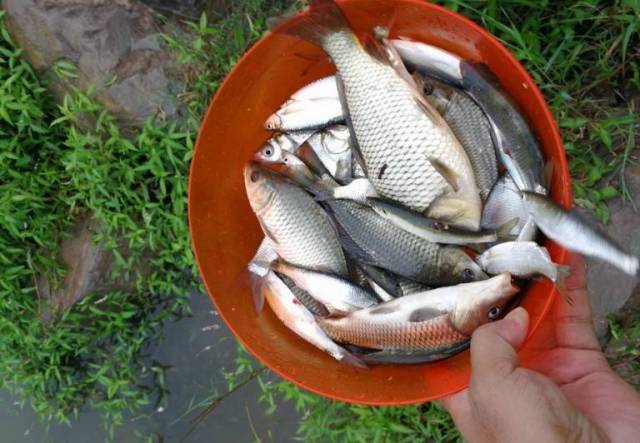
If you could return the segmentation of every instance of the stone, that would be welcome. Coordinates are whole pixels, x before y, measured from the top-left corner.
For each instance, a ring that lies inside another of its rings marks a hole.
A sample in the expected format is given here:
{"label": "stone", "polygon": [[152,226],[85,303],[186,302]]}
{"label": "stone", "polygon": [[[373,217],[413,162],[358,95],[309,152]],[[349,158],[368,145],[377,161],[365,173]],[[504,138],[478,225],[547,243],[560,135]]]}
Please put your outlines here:
{"label": "stone", "polygon": [[100,227],[90,215],[84,215],[77,219],[69,231],[68,236],[61,241],[58,254],[58,261],[65,267],[65,274],[60,288],[52,284],[44,273],[36,279],[39,298],[47,301],[43,317],[49,317],[49,307],[55,311],[66,310],[89,293],[103,289],[108,285],[107,278],[113,264],[113,256],[93,241],[93,233]]}
{"label": "stone", "polygon": [[[133,278],[125,279],[124,274],[112,275],[114,270],[114,258],[112,253],[105,249],[103,245],[95,241],[95,234],[100,230],[100,225],[91,214],[87,213],[79,216],[60,242],[58,250],[55,254],[58,261],[64,268],[64,278],[60,284],[53,284],[45,272],[41,272],[36,279],[37,295],[43,301],[40,316],[46,320],[53,318],[52,313],[68,309],[88,294],[105,294],[112,291],[119,290],[126,292],[133,289],[135,285]],[[148,275],[147,259],[143,259],[130,275],[140,274]],[[130,256],[125,240],[118,247],[118,253],[125,259]]]}
{"label": "stone", "polygon": [[[159,28],[151,10],[138,0],[3,0],[2,5],[6,12],[7,27],[18,45],[23,48],[25,57],[35,69],[45,74],[50,79],[51,87],[60,98],[72,85],[81,89],[95,88],[95,96],[118,120],[123,130],[140,127],[151,117],[158,115],[170,121],[183,115],[177,95],[185,89],[172,56],[163,46]],[[51,72],[58,61],[70,62],[77,67],[77,78],[60,79]]]}
{"label": "stone", "polygon": [[[587,258],[588,272],[588,286],[590,290],[594,324],[598,336],[602,344],[606,343],[608,332],[608,323],[607,319],[608,315],[620,316],[626,303],[638,288],[638,281],[635,277],[627,275],[610,265],[599,260]],[[627,185],[633,198],[633,202],[625,202],[618,198],[609,202],[610,220],[604,231],[633,255],[640,256],[640,238],[638,229],[640,225],[640,213],[635,210],[640,207],[640,166],[629,166],[625,174]]]}

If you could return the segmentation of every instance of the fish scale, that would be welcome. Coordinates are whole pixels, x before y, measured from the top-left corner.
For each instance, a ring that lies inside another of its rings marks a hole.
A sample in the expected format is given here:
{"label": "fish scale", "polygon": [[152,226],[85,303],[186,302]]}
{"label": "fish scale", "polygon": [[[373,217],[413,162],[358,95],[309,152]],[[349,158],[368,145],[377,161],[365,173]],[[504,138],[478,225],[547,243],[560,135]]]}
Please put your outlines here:
{"label": "fish scale", "polygon": [[283,183],[280,192],[275,193],[272,204],[259,215],[264,224],[266,229],[276,242],[278,255],[284,260],[297,266],[336,274],[344,277],[348,275],[343,251],[326,214],[308,194],[293,184]]}
{"label": "fish scale", "polygon": [[455,92],[449,102],[443,116],[454,134],[465,150],[471,163],[482,200],[486,200],[497,179],[498,174],[497,161],[489,123],[481,108],[470,98],[463,93]]}
{"label": "fish scale", "polygon": [[453,135],[446,125],[436,126],[430,117],[416,104],[414,95],[409,87],[391,67],[374,59],[364,51],[349,32],[337,32],[326,37],[323,47],[328,52],[339,71],[343,84],[354,131],[365,161],[370,178],[377,192],[422,213],[444,193],[451,190],[447,182],[431,163],[429,159],[436,159],[444,165],[464,177],[474,177],[469,161]]}
{"label": "fish scale", "polygon": [[394,225],[380,217],[371,209],[362,205],[345,200],[327,202],[339,224],[351,241],[355,242],[366,254],[373,261],[372,265],[387,269],[400,275],[432,281],[438,281],[440,274],[440,245],[421,239],[398,228]]}
{"label": "fish scale", "polygon": [[450,322],[448,315],[442,315],[430,320],[421,322],[391,322],[372,328],[370,321],[349,318],[341,319],[320,319],[319,324],[329,337],[338,342],[349,343],[358,346],[375,349],[431,350],[440,348],[468,340],[468,336],[457,331]]}

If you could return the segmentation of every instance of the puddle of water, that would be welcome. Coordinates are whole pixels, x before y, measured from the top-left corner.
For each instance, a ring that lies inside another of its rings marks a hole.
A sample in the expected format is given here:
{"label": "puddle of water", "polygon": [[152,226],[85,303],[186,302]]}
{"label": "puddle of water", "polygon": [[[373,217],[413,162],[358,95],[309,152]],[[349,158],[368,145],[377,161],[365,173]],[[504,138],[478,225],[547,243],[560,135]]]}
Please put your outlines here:
{"label": "puddle of water", "polygon": [[[116,433],[115,441],[125,443],[142,441],[138,433],[154,436],[154,441],[175,442],[180,440],[189,429],[190,421],[203,409],[199,408],[188,413],[190,405],[199,403],[210,397],[216,389],[219,394],[226,392],[226,383],[220,371],[223,368],[232,369],[236,350],[236,341],[213,310],[213,306],[205,295],[194,294],[191,299],[192,317],[166,323],[164,330],[165,339],[151,350],[151,359],[172,366],[166,373],[166,388],[170,391],[159,410],[149,409],[143,412],[146,416],[128,418]],[[256,402],[261,390],[254,380],[230,396],[200,424],[199,428],[189,437],[188,442],[248,442],[256,440],[256,435],[264,442],[270,441],[281,442],[292,441],[299,418],[290,404],[284,403],[280,405],[274,415],[265,418],[262,406]],[[21,410],[7,392],[0,392],[0,428],[2,432],[2,441],[44,443],[71,443],[104,440],[106,434],[102,429],[99,413],[94,412],[83,412],[71,427],[63,425],[51,426],[48,432],[29,408]]]}

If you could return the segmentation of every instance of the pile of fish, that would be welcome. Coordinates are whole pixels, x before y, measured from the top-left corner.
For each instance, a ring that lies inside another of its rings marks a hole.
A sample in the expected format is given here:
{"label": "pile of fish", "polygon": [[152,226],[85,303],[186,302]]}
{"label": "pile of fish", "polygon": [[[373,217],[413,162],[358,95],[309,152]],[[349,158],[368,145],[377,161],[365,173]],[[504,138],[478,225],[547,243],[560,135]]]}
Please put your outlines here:
{"label": "pile of fish", "polygon": [[358,366],[381,363],[421,363],[444,359],[465,349],[475,328],[502,316],[514,302],[523,280],[541,276],[561,285],[567,269],[552,262],[547,250],[536,242],[540,232],[571,250],[598,257],[635,276],[640,262],[573,214],[546,198],[548,186],[541,150],[531,128],[488,69],[427,44],[402,40],[389,40],[384,28],[375,28],[364,46],[356,37],[334,0],[314,1],[309,11],[275,30],[307,39],[323,48],[337,68],[337,74],[311,83],[292,95],[264,124],[276,133],[244,168],[247,195],[266,237],[249,265],[257,308],[261,309],[263,296],[280,320],[296,334],[336,358]]}

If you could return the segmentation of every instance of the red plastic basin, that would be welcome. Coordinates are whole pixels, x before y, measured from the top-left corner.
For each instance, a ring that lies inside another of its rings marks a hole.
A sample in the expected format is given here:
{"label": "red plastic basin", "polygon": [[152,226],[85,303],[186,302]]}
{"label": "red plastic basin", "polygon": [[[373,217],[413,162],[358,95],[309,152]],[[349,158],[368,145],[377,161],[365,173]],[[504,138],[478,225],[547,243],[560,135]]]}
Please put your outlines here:
{"label": "red plastic basin", "polygon": [[[232,332],[255,357],[284,378],[306,389],[331,398],[357,403],[380,405],[396,405],[433,400],[465,388],[469,381],[469,351],[438,363],[412,366],[388,365],[362,370],[339,363],[286,329],[267,306],[259,317],[255,314],[249,289],[244,280],[246,266],[264,236],[245,196],[242,166],[271,134],[262,128],[266,118],[297,89],[334,71],[325,54],[318,48],[289,36],[269,34],[254,45],[234,68],[218,91],[203,122],[191,168],[189,188],[189,217],[193,246],[202,276],[213,303]],[[511,53],[481,27],[459,15],[441,7],[416,0],[344,0],[339,3],[357,32],[366,32],[376,25],[391,25],[391,37],[401,36],[436,45],[468,59],[483,62],[497,75],[506,90],[527,115],[539,138],[547,161],[553,162],[552,199],[570,207],[571,191],[567,162],[556,124],[537,86]],[[552,322],[547,314],[557,292],[547,280],[529,284],[523,305],[531,315],[530,335],[521,352],[526,361],[536,357],[528,351],[534,338],[548,335]],[[548,245],[553,261],[564,263],[566,252],[553,243]]]}

